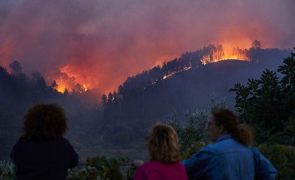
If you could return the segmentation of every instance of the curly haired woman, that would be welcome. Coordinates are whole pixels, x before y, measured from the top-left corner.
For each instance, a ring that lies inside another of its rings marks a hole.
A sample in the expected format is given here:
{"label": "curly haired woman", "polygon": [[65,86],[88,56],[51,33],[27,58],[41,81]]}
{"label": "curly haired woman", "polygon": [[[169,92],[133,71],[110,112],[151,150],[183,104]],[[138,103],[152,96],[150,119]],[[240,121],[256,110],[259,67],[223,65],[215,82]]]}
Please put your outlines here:
{"label": "curly haired woman", "polygon": [[187,180],[186,172],[184,166],[180,162],[179,146],[177,140],[177,135],[174,129],[170,126],[163,124],[156,124],[152,129],[148,139],[148,148],[150,157],[150,161],[142,165],[138,168],[134,177],[135,180]]}
{"label": "curly haired woman", "polygon": [[63,136],[67,130],[67,120],[62,108],[54,104],[38,104],[29,109],[24,118],[23,129],[23,134],[13,148],[11,152],[11,157],[16,167],[16,180],[65,180],[67,176],[67,169],[75,167],[78,163],[78,156],[70,143]]}

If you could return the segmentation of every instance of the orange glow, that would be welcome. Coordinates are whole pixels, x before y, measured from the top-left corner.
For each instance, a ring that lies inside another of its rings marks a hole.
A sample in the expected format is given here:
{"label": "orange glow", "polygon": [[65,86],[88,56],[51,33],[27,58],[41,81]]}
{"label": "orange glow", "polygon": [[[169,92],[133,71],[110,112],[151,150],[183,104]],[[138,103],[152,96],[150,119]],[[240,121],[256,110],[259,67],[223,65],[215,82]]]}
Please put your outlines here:
{"label": "orange glow", "polygon": [[91,86],[89,82],[85,82],[86,80],[82,78],[82,76],[78,73],[73,71],[73,68],[69,65],[65,65],[67,66],[64,66],[59,69],[60,73],[60,76],[55,79],[57,85],[55,88],[58,92],[65,93],[66,89],[69,92],[73,92],[73,91],[81,93],[84,92],[88,91]]}
{"label": "orange glow", "polygon": [[[66,65],[59,68],[59,74],[52,78],[56,81],[57,85],[55,88],[58,92],[64,93],[66,89],[68,93],[75,92],[81,92],[79,93],[85,92],[94,88],[97,89],[99,88],[98,83],[100,76],[96,75],[92,76],[87,67],[80,66],[75,63],[71,63]],[[203,65],[216,62],[233,59],[237,60],[250,61],[247,54],[248,50],[244,49],[237,48],[229,44],[224,44],[217,46],[212,46],[212,49],[201,57],[201,62]],[[155,64],[156,66],[160,66],[166,60],[171,60],[178,56],[172,56],[167,55],[163,56],[160,56],[157,60]],[[162,78],[163,81],[178,73],[191,69],[191,67],[189,66],[175,72],[170,72],[169,74],[165,74]],[[106,92],[110,92],[117,88],[117,84],[113,84],[111,88],[103,90]],[[244,48],[247,43],[243,44],[245,45],[241,44]],[[152,82],[153,85],[158,82]]]}
{"label": "orange glow", "polygon": [[13,53],[14,41],[10,39],[7,39],[3,42],[1,42],[0,47],[0,65],[6,68],[7,70],[7,71],[11,73],[10,70],[11,69],[6,67],[9,67],[9,59],[11,59]]}
{"label": "orange glow", "polygon": [[[173,76],[178,73],[189,70],[190,68],[191,70],[191,66],[187,67],[185,67],[182,69],[175,72],[171,72],[168,74],[163,76],[162,80],[164,80],[172,76]],[[154,83],[153,83],[151,84],[156,84]]]}
{"label": "orange glow", "polygon": [[228,47],[224,48],[224,46],[217,46],[217,47],[213,49],[207,54],[202,56],[201,59],[201,63],[204,65],[211,63],[227,60],[236,60],[249,61],[248,55],[247,54],[247,50],[245,49],[236,48],[232,47],[233,48]]}
{"label": "orange glow", "polygon": [[168,55],[167,53],[167,55],[163,55],[157,58],[156,59],[154,65],[155,66],[159,66],[160,68],[163,64],[163,62],[166,62],[172,60],[172,59],[177,57],[179,55],[175,54],[171,55],[173,54]]}
{"label": "orange glow", "polygon": [[82,86],[84,90],[84,91],[88,91],[87,85],[86,84],[82,84],[84,85]]}
{"label": "orange glow", "polygon": [[56,83],[58,84],[55,89],[59,92],[62,93],[64,93],[66,88],[65,85],[59,82]]}

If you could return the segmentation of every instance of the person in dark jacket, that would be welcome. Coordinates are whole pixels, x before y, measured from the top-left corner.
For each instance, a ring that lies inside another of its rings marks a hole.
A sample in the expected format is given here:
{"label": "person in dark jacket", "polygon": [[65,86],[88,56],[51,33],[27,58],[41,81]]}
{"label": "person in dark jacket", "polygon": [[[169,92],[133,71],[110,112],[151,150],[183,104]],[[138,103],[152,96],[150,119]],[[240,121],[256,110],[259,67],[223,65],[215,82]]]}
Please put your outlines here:
{"label": "person in dark jacket", "polygon": [[189,159],[181,161],[185,167],[189,177],[191,179],[234,180],[238,179],[241,180],[248,180],[261,179],[274,180],[277,172],[269,160],[261,154],[259,150],[251,146],[253,136],[248,126],[239,123],[235,115],[229,109],[220,109],[213,112],[211,118],[208,123],[208,137],[214,142],[202,148],[201,147],[200,151],[193,155]]}
{"label": "person in dark jacket", "polygon": [[53,104],[39,104],[30,108],[24,117],[23,130],[23,134],[13,148],[10,156],[16,167],[16,180],[65,180],[67,176],[67,169],[75,167],[78,163],[78,156],[69,141],[63,137],[68,128],[67,125],[67,120],[63,109],[57,105]]}

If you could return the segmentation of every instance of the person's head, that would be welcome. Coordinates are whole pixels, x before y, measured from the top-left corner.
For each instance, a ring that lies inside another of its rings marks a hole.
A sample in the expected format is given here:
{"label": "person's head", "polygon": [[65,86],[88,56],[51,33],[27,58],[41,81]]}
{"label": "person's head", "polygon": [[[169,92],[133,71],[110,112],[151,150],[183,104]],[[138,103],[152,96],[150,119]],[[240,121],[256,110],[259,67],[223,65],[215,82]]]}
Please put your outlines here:
{"label": "person's head", "polygon": [[248,126],[239,123],[237,118],[232,111],[231,111],[227,109],[217,109],[212,112],[212,115],[208,123],[208,135],[210,140],[214,141],[221,136],[225,134],[229,134],[233,136],[233,138],[237,140],[239,142],[245,145],[250,145],[252,142],[252,134],[250,129]]}
{"label": "person's head", "polygon": [[154,160],[159,161],[165,163],[172,163],[176,162],[180,160],[179,148],[177,135],[174,129],[170,126],[165,124],[157,123],[151,130],[150,134],[148,138],[148,146],[150,158],[150,160]]}
{"label": "person's head", "polygon": [[23,132],[23,137],[31,139],[40,140],[53,140],[62,137],[67,130],[67,120],[63,109],[57,105],[55,104],[37,104],[39,105],[35,105],[28,110],[24,117],[23,129],[24,133]]}

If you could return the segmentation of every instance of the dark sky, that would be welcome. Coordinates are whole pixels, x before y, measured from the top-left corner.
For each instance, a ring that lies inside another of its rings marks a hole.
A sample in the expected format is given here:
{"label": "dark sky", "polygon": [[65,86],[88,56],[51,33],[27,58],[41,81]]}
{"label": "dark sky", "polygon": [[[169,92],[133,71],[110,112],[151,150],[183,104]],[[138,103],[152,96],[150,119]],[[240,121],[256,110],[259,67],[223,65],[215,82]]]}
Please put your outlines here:
{"label": "dark sky", "polygon": [[182,53],[195,50],[211,43],[219,43],[229,47],[249,48],[254,39],[261,41],[263,47],[292,48],[295,44],[295,25],[294,21],[295,13],[294,9],[295,5],[295,0],[149,0],[0,0],[0,65],[6,66],[14,60],[20,61],[25,72],[30,73],[34,71],[40,71],[49,81],[65,79],[69,85],[76,83],[84,84],[89,88],[96,88],[104,92],[113,90],[129,76],[177,57]]}

